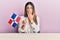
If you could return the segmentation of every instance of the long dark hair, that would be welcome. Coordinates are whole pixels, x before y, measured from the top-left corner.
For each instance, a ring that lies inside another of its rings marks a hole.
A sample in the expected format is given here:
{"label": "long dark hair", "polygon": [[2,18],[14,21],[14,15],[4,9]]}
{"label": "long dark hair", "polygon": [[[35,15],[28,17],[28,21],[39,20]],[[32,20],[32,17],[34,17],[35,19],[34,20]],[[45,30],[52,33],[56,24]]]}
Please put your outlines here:
{"label": "long dark hair", "polygon": [[24,15],[26,17],[28,17],[26,9],[27,5],[31,5],[33,10],[32,15],[34,14],[34,18],[33,19],[36,24],[38,24],[37,21],[36,15],[35,12],[35,8],[33,3],[31,2],[27,2],[25,6],[25,10]]}

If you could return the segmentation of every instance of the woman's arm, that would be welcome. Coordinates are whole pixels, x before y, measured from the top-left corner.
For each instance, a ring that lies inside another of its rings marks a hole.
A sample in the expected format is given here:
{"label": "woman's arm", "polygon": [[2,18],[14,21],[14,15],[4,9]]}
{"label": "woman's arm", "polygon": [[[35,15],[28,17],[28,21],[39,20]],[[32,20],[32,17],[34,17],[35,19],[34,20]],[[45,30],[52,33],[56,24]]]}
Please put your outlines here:
{"label": "woman's arm", "polygon": [[[18,32],[25,32],[26,20],[20,20],[19,24],[18,27],[19,25]],[[23,17],[23,19],[24,19],[24,18]]]}
{"label": "woman's arm", "polygon": [[37,19],[38,24],[36,25],[34,21],[32,19],[31,23],[32,21],[31,25],[34,33],[35,32],[39,32],[40,30],[40,20],[38,16]]}

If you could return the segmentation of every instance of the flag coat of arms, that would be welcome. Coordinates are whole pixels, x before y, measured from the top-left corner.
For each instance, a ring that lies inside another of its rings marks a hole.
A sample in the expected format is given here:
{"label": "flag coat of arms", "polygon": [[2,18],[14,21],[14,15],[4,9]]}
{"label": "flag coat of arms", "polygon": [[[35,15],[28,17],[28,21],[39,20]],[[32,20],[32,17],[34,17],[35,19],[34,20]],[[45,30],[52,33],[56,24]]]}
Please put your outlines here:
{"label": "flag coat of arms", "polygon": [[16,14],[14,12],[8,22],[10,25],[13,25],[11,26],[15,28],[18,24],[21,18],[19,18],[21,17]]}

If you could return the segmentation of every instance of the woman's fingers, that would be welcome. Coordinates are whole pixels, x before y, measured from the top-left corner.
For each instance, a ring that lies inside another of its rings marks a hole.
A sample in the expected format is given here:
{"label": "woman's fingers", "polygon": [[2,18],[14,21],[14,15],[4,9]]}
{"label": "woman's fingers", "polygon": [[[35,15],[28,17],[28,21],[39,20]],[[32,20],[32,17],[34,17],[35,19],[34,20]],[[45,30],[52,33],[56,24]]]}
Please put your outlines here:
{"label": "woman's fingers", "polygon": [[22,21],[22,26],[21,28],[23,31],[27,22],[26,19]]}
{"label": "woman's fingers", "polygon": [[27,21],[26,19],[21,22],[23,23],[21,24],[26,25]]}
{"label": "woman's fingers", "polygon": [[30,21],[33,20],[34,14],[32,15],[33,14],[28,14],[28,17]]}
{"label": "woman's fingers", "polygon": [[24,30],[25,26],[26,25],[22,25],[21,29]]}

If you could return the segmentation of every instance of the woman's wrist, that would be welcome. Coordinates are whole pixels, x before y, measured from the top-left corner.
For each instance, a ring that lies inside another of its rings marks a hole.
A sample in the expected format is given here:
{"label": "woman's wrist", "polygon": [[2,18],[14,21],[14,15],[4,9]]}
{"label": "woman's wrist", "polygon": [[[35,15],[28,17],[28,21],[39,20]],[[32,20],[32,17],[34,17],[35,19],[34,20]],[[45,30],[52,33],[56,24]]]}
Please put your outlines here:
{"label": "woman's wrist", "polygon": [[31,20],[30,23],[33,24],[33,20]]}

